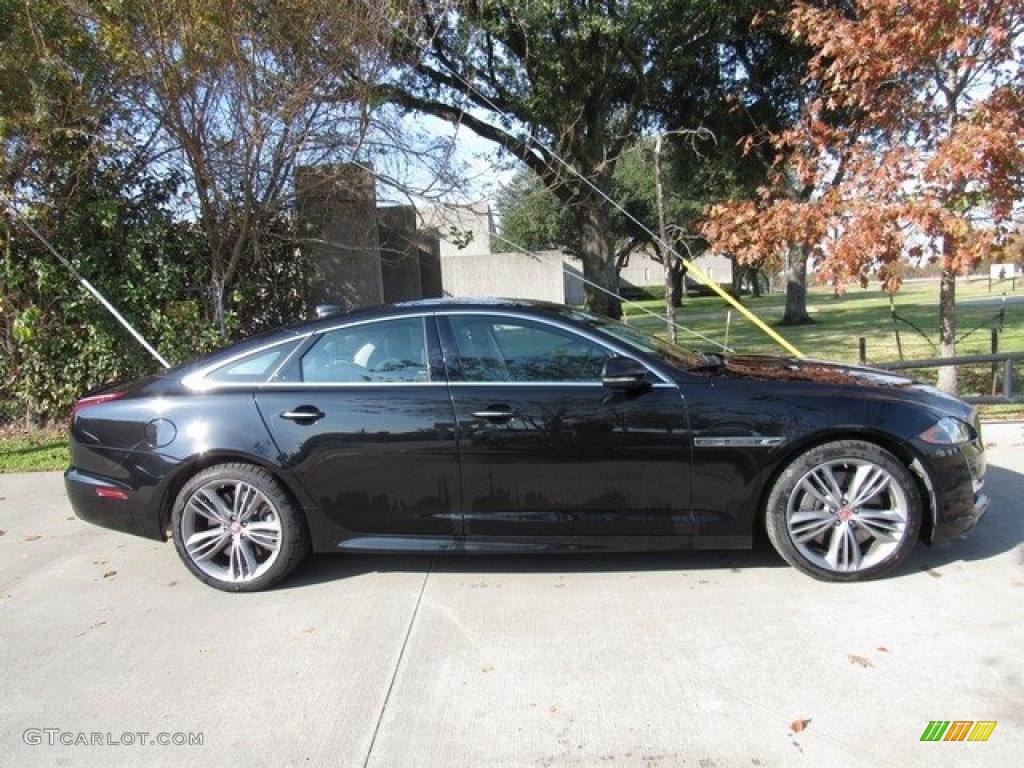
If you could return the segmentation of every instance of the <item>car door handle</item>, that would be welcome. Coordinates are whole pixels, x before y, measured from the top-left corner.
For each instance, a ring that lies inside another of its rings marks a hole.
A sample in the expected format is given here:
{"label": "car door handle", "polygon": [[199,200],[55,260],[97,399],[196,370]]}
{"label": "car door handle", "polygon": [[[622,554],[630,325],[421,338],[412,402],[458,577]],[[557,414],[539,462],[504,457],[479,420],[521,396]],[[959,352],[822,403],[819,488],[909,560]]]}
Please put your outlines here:
{"label": "car door handle", "polygon": [[298,407],[293,410],[284,412],[280,414],[281,418],[301,423],[313,423],[323,418],[325,414],[314,406],[303,405]]}
{"label": "car door handle", "polygon": [[507,406],[492,405],[483,410],[475,411],[470,414],[475,418],[491,421],[506,421],[511,419],[514,415],[513,410]]}

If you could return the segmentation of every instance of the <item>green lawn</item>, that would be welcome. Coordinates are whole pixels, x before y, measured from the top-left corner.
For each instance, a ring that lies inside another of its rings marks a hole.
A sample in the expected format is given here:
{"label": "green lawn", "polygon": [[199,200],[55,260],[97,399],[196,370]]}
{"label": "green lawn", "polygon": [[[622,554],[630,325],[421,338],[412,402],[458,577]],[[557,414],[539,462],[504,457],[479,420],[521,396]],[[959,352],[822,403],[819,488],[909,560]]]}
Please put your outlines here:
{"label": "green lawn", "polygon": [[[838,297],[826,289],[811,289],[808,298],[809,313],[816,322],[809,326],[779,327],[785,298],[779,293],[760,298],[743,297],[742,304],[805,355],[849,362],[858,362],[860,338],[865,338],[868,364],[899,360],[901,348],[906,361],[938,356],[938,282],[909,283],[892,297],[876,288],[850,290]],[[1003,289],[1010,298],[1024,296],[1024,281],[1018,281],[1014,292],[1009,281],[989,288],[987,279],[968,282],[961,280],[957,286],[958,355],[988,353],[991,349],[991,329],[999,327],[1002,309],[1002,325],[998,341],[999,351],[1024,351],[1024,304],[1002,303]],[[719,297],[701,297],[687,300],[676,315],[681,346],[707,350],[723,344],[740,353],[785,353],[772,338]],[[660,300],[626,306],[629,323],[665,335],[664,307]],[[976,300],[988,300],[992,303],[976,304]]]}
{"label": "green lawn", "polygon": [[8,431],[0,433],[0,473],[58,470],[66,468],[69,462],[68,439],[65,430],[49,429],[30,432],[20,431],[16,432]]}

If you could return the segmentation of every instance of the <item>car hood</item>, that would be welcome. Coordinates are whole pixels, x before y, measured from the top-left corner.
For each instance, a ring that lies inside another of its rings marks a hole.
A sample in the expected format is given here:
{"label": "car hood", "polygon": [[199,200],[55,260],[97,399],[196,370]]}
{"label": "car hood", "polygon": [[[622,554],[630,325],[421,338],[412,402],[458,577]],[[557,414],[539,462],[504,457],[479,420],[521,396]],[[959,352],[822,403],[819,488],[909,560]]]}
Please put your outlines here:
{"label": "car hood", "polygon": [[717,369],[721,374],[742,376],[748,378],[805,381],[827,384],[868,386],[895,388],[909,388],[917,385],[908,377],[877,369],[812,359],[754,355],[741,355],[724,358],[721,366]]}
{"label": "car hood", "polygon": [[858,388],[863,392],[869,389],[873,394],[919,403],[938,413],[952,415],[969,422],[974,420],[974,410],[972,406],[927,384],[920,383],[910,378],[879,369],[812,359],[753,355],[738,355],[721,358],[719,364],[700,369],[695,372],[712,377],[724,377],[754,381],[806,382],[815,385],[845,389]]}

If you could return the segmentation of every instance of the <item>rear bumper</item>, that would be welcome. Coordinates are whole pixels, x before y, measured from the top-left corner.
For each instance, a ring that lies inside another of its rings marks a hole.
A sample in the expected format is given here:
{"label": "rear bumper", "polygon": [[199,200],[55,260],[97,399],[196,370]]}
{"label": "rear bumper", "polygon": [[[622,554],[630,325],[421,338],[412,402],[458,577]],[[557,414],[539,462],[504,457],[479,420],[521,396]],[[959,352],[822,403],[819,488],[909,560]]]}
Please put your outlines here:
{"label": "rear bumper", "polygon": [[153,488],[135,489],[113,479],[96,475],[71,467],[64,474],[66,492],[74,512],[82,520],[102,527],[162,541],[166,539],[165,533],[161,528],[156,506],[152,502]]}

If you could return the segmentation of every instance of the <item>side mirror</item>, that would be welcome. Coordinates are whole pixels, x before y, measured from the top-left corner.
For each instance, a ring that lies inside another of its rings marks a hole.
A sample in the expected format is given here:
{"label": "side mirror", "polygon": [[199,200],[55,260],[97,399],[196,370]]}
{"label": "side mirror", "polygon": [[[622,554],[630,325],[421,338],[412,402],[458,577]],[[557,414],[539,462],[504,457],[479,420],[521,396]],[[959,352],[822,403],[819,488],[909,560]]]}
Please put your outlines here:
{"label": "side mirror", "polygon": [[602,382],[605,387],[617,392],[637,392],[650,388],[652,384],[648,370],[643,364],[630,358],[622,357],[612,357],[605,362],[602,372]]}

